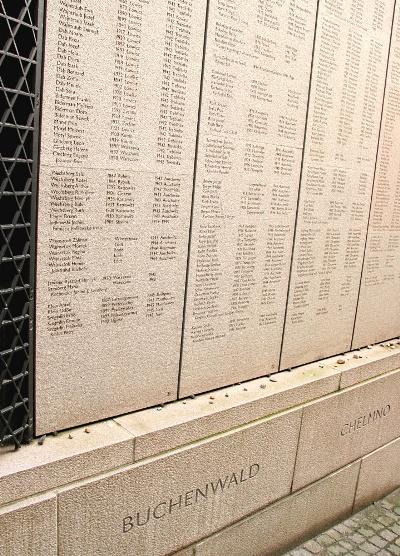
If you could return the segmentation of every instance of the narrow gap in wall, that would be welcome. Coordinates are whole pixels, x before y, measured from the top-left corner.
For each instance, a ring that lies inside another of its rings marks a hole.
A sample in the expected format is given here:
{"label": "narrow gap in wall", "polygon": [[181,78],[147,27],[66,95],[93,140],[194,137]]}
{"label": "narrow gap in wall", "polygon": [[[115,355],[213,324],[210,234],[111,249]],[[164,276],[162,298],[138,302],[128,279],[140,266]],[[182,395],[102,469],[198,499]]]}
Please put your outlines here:
{"label": "narrow gap in wall", "polygon": [[207,46],[208,24],[209,16],[210,0],[207,1],[205,16],[204,36],[200,83],[196,138],[193,177],[192,196],[191,201],[190,220],[188,238],[187,263],[186,269],[185,286],[182,320],[180,351],[178,376],[177,385],[177,400],[180,396],[180,387],[182,367],[184,341],[185,321],[187,306],[188,285],[190,266],[190,261],[192,234],[194,212],[195,190],[197,173],[200,132],[201,123],[202,103],[204,83],[205,62]]}
{"label": "narrow gap in wall", "polygon": [[39,190],[39,178],[42,112],[43,86],[44,58],[47,3],[47,0],[39,0],[37,16],[38,27],[37,62],[36,77],[35,120],[36,122],[34,134],[33,155],[33,171],[34,193],[32,198],[31,217],[31,257],[30,278],[31,284],[30,301],[31,305],[30,312],[31,316],[30,321],[30,335],[29,339],[31,347],[29,364],[31,369],[31,377],[29,394],[30,398],[30,416],[33,435],[35,434],[35,371],[36,349],[36,295],[37,253],[38,229],[37,231],[38,212]]}
{"label": "narrow gap in wall", "polygon": [[285,334],[287,317],[289,302],[289,297],[291,286],[294,258],[294,253],[297,236],[297,230],[301,192],[301,188],[302,182],[304,165],[305,149],[308,133],[309,115],[311,94],[314,70],[314,63],[319,15],[320,0],[317,1],[316,11],[314,32],[309,81],[307,104],[304,130],[302,156],[298,190],[297,195],[297,202],[293,237],[292,241],[291,262],[290,260],[289,276],[286,294],[286,301],[281,340],[281,345],[278,366],[278,370],[281,371],[281,365]]}

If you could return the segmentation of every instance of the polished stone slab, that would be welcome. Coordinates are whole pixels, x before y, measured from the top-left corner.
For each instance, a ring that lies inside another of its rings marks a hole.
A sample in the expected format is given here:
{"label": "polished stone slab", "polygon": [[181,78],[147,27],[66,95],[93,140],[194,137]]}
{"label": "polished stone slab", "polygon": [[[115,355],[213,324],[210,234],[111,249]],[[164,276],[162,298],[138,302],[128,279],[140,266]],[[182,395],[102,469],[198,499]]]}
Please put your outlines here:
{"label": "polished stone slab", "polygon": [[47,495],[35,497],[0,508],[0,556],[57,556],[57,510],[56,497],[53,493]]}
{"label": "polished stone slab", "polygon": [[362,458],[360,474],[355,501],[355,511],[359,510],[375,501],[380,499],[400,486],[400,438]]}
{"label": "polished stone slab", "polygon": [[196,545],[194,553],[199,556],[276,556],[297,545],[303,541],[324,530],[334,523],[345,519],[351,515],[355,490],[360,464],[357,462],[289,497],[257,513],[229,528]]}
{"label": "polished stone slab", "polygon": [[400,5],[396,3],[394,24],[390,54],[380,141],[371,210],[363,273],[353,342],[354,348],[389,339],[399,335],[400,327],[400,275],[399,271],[400,249],[400,232],[398,210],[398,202],[400,191],[400,78],[399,74],[400,54]]}
{"label": "polished stone slab", "polygon": [[234,432],[218,435],[156,458],[145,460],[116,473],[109,474],[60,491],[58,504],[60,556],[75,554],[139,554],[143,556],[160,556],[179,550],[276,500],[289,494],[291,485],[302,411],[294,410],[239,428]]}
{"label": "polished stone slab", "polygon": [[293,487],[297,490],[363,456],[398,437],[400,428],[400,371],[396,370],[383,377],[379,377],[327,397],[317,402],[308,404],[304,409]]}
{"label": "polished stone slab", "polygon": [[48,433],[174,400],[177,394],[181,336],[195,151],[206,2],[151,0],[135,3],[116,0],[54,0],[46,13],[46,33],[43,84],[41,163],[39,175],[36,316],[36,434]]}

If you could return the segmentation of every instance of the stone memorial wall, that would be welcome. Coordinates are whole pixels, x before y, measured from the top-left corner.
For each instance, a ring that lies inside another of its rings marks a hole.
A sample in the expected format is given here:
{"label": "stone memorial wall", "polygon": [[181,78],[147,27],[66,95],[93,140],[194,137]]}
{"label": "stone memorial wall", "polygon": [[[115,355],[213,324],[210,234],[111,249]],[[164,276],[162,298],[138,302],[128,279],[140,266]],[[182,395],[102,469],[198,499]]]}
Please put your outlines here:
{"label": "stone memorial wall", "polygon": [[189,274],[182,359],[181,394],[185,395],[218,387],[278,370],[298,193],[316,11],[316,3],[305,0],[294,2],[266,2],[258,0],[228,3],[211,0],[206,43],[198,155],[195,184]]}
{"label": "stone memorial wall", "polygon": [[351,349],[354,327],[354,348],[400,335],[399,127],[400,123],[399,67],[400,63],[399,9],[392,0],[56,0],[47,7],[46,21],[38,221],[36,327],[36,434],[41,434],[117,415],[269,374]]}
{"label": "stone memorial wall", "polygon": [[175,399],[177,394],[179,359],[190,212],[205,15],[205,3],[194,0],[106,0],[55,0],[47,14],[38,235],[38,250],[36,418],[38,431],[59,428]]}
{"label": "stone memorial wall", "polygon": [[165,405],[161,410],[150,408],[109,420],[64,431],[16,451],[9,447],[0,447],[0,550],[2,556],[136,555],[141,556],[234,556],[279,555],[344,519],[400,486],[399,468],[400,464],[400,340],[359,350],[357,360],[351,352],[344,355],[344,364],[336,365],[337,357],[298,367],[291,372],[256,379],[184,400]]}
{"label": "stone memorial wall", "polygon": [[395,17],[384,107],[374,190],[373,194],[367,242],[353,346],[356,348],[369,343],[374,343],[396,336],[400,329],[400,174],[400,7],[397,3]]}

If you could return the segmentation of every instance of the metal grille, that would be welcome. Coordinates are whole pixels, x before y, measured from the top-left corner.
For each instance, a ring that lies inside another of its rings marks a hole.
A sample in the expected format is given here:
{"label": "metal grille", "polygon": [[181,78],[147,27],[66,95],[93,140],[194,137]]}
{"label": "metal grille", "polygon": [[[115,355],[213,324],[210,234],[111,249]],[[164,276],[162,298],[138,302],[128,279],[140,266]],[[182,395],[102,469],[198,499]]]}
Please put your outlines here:
{"label": "metal grille", "polygon": [[39,81],[38,58],[41,35],[39,28],[39,0],[0,0],[0,172],[0,444],[12,442],[18,447],[32,438],[32,368],[33,356],[31,352],[33,321],[33,254],[36,188],[37,132],[39,98],[36,94]]}

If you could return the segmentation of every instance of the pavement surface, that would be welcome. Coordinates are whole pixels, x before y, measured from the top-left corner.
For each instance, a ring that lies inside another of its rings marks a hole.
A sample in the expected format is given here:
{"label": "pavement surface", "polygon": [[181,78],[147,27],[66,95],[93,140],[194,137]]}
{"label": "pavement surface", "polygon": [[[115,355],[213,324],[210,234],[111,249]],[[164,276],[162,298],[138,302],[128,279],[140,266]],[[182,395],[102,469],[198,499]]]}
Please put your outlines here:
{"label": "pavement surface", "polygon": [[345,521],[326,531],[305,543],[301,546],[288,552],[286,556],[339,555],[347,555],[364,556],[369,555],[390,556],[394,555],[400,556],[400,489],[382,500],[373,504]]}

